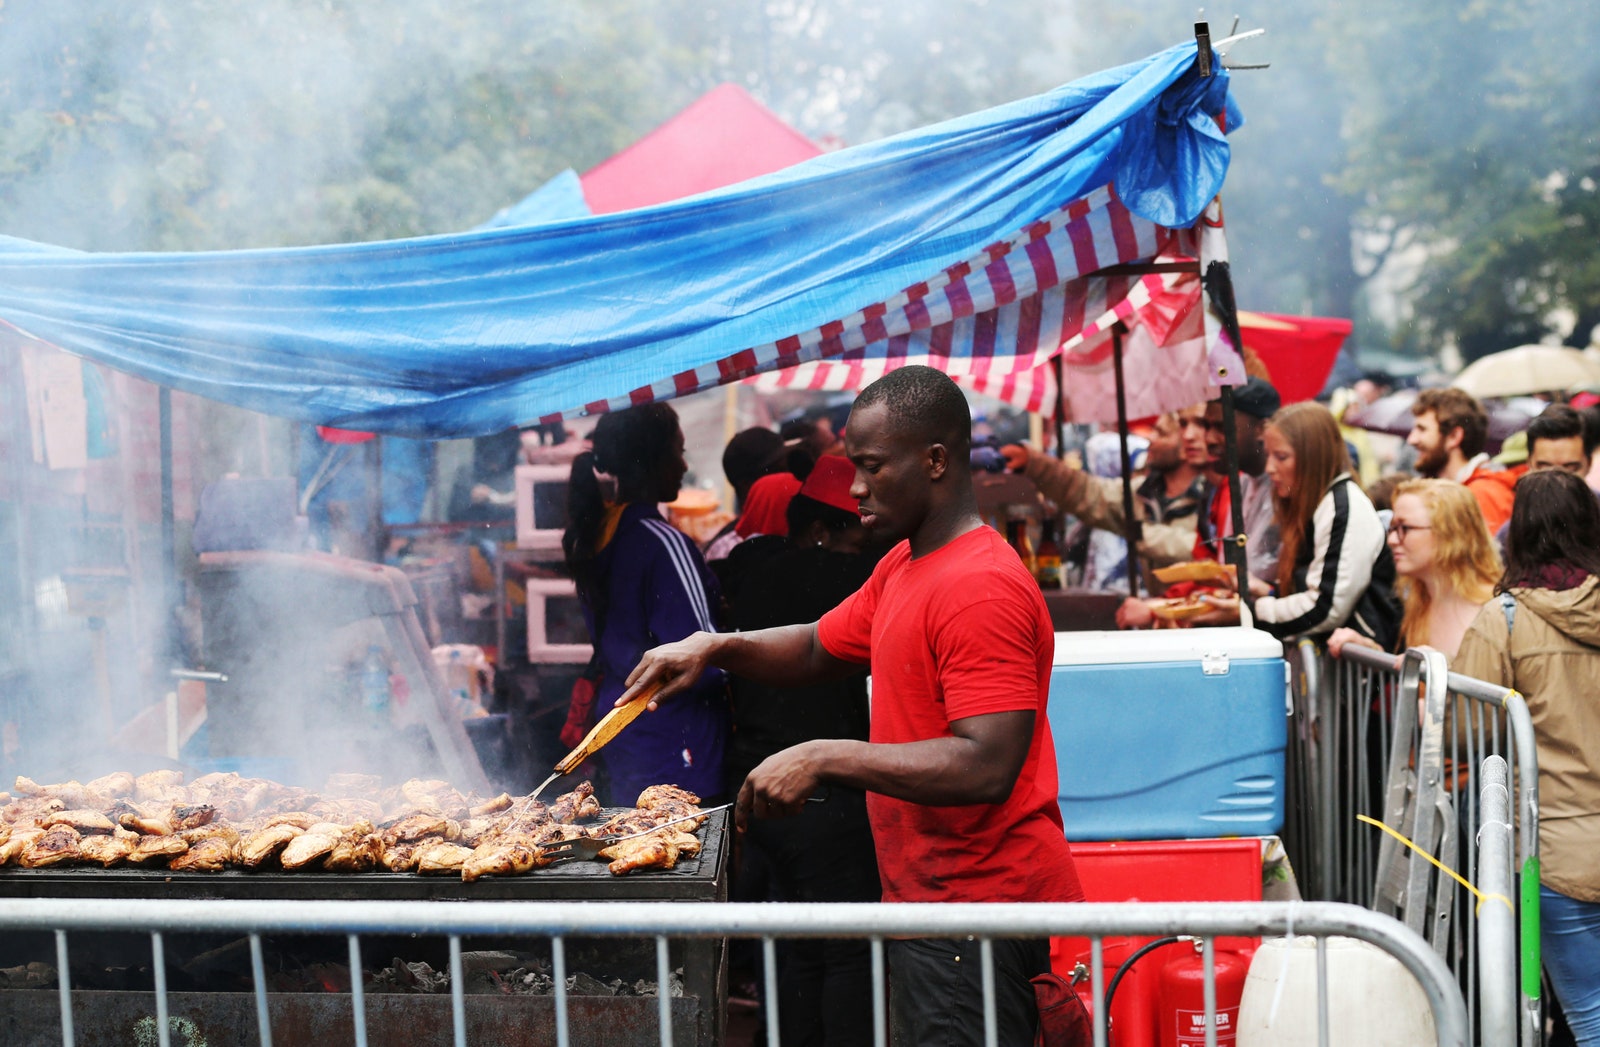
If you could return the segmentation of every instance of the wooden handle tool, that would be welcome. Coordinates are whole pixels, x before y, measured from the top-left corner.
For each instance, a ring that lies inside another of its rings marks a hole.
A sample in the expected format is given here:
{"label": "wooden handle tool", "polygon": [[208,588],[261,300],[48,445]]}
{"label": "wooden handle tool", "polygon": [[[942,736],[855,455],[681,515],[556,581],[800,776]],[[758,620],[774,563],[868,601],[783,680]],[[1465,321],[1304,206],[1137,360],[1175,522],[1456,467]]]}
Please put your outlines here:
{"label": "wooden handle tool", "polygon": [[553,773],[531,795],[536,798],[542,790],[558,777],[572,772],[610,741],[647,708],[649,702],[662,687],[658,683],[647,687],[632,701],[626,705],[614,707],[590,730],[581,743],[558,762]]}

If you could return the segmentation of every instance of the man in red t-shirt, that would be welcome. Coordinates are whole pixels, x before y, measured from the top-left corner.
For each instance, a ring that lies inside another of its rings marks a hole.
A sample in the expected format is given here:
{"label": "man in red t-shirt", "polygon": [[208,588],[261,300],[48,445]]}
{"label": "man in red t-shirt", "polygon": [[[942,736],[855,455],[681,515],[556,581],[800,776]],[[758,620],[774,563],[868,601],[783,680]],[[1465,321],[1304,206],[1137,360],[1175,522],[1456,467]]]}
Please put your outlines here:
{"label": "man in red t-shirt", "polygon": [[[645,653],[618,705],[652,682],[665,681],[657,702],[690,684],[710,665],[765,683],[811,683],[840,678],[870,663],[873,689],[870,741],[816,740],[776,753],[751,772],[739,793],[736,820],[794,814],[819,788],[833,783],[865,790],[886,901],[1055,902],[1083,900],[1060,816],[1055,753],[1045,712],[1053,650],[1053,628],[1037,585],[1014,552],[978,515],[969,472],[970,414],[964,397],[947,375],[928,367],[896,369],[860,393],[845,431],[846,452],[857,471],[851,490],[868,531],[895,544],[862,589],[816,623],[743,633],[699,634]],[[978,942],[903,939],[889,943],[894,1043],[982,1043],[983,1013]],[[1049,970],[1048,944],[1040,941],[994,941],[1000,1043],[1032,1043],[1037,1015],[1029,978]]]}

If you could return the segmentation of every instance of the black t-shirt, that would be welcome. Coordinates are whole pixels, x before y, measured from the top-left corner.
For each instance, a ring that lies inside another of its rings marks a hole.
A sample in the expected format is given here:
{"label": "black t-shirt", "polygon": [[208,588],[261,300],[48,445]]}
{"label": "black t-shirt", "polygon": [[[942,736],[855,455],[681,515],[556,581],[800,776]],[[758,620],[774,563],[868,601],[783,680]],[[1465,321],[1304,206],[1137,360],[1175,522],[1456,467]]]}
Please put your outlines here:
{"label": "black t-shirt", "polygon": [[[725,576],[729,628],[743,631],[814,622],[866,583],[877,560],[870,555],[833,552],[816,546],[797,548],[780,536],[759,536],[739,544],[729,556]],[[733,730],[726,757],[730,774],[742,776],[768,756],[796,744],[818,738],[868,739],[869,721],[865,670],[839,682],[803,687],[774,687],[732,678]]]}

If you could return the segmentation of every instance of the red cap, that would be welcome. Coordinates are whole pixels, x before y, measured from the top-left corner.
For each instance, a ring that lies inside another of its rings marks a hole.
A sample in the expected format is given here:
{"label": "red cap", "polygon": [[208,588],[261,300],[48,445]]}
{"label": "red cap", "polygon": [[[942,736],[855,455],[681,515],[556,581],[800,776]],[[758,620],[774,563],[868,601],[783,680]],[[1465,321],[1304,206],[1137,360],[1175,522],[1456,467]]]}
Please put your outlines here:
{"label": "red cap", "polygon": [[855,478],[855,468],[849,460],[839,455],[824,455],[818,459],[799,493],[816,501],[853,514],[859,511],[859,503],[849,492]]}

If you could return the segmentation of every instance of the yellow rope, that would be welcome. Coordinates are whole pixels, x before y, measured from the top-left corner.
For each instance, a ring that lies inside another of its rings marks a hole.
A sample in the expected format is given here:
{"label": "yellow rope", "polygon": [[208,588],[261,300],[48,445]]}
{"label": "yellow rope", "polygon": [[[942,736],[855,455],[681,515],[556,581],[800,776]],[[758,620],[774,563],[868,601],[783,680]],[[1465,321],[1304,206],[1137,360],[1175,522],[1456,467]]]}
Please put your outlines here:
{"label": "yellow rope", "polygon": [[1357,814],[1357,820],[1377,827],[1393,837],[1455,880],[1472,893],[1478,900],[1474,915],[1481,914],[1482,905],[1489,900],[1498,900],[1506,904],[1511,912],[1515,915],[1515,907],[1510,899],[1504,895],[1496,893],[1492,894],[1485,893],[1454,871],[1444,865],[1405,836],[1386,824],[1365,815]]}

